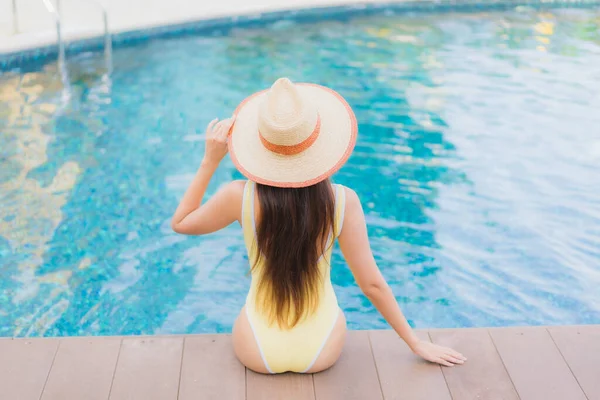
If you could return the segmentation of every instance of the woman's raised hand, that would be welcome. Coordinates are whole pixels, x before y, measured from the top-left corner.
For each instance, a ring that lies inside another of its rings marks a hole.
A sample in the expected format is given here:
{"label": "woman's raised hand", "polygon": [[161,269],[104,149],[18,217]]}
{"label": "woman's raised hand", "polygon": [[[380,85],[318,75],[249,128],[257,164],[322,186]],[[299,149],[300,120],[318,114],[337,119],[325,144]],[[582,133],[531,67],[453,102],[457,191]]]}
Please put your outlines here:
{"label": "woman's raised hand", "polygon": [[203,163],[218,164],[228,152],[227,144],[229,132],[235,121],[235,116],[221,121],[216,118],[209,123],[206,130],[206,143]]}

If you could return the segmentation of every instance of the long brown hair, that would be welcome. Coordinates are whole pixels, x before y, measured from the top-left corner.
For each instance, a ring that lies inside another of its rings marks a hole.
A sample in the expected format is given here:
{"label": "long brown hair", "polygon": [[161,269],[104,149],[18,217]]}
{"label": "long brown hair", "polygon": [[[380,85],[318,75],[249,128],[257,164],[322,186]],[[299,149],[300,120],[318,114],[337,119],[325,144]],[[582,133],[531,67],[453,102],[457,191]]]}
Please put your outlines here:
{"label": "long brown hair", "polygon": [[319,292],[322,277],[317,264],[321,255],[326,251],[328,235],[333,232],[335,217],[335,199],[329,179],[311,186],[302,188],[281,188],[257,184],[257,191],[260,207],[260,219],[256,228],[257,255],[252,268],[256,269],[261,260],[263,265],[258,286],[257,307],[267,314],[271,322],[277,322],[279,326],[288,329],[294,326],[305,316],[315,310],[319,301]]}

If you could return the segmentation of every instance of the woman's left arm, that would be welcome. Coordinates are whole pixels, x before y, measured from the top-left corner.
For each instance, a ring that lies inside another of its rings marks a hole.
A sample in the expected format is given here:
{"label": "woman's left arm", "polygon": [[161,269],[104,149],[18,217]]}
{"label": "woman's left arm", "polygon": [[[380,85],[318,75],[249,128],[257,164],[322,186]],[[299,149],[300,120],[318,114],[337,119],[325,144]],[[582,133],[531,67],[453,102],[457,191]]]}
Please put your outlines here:
{"label": "woman's left arm", "polygon": [[212,177],[220,162],[227,153],[227,140],[230,129],[234,122],[234,117],[217,123],[217,119],[210,122],[207,128],[205,154],[201,164],[193,180],[184,195],[172,218],[171,227],[176,232],[191,235],[200,235],[214,232],[227,226],[240,218],[241,202],[241,193],[243,189],[243,183],[238,181],[231,182],[223,187],[208,201],[204,205],[202,202],[206,189]]}

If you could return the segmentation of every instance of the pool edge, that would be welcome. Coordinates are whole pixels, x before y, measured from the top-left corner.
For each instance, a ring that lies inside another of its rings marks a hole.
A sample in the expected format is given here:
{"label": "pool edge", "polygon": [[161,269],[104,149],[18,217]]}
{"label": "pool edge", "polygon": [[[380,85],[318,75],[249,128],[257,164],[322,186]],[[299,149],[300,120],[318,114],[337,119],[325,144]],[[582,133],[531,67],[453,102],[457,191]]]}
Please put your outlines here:
{"label": "pool edge", "polygon": [[[531,7],[540,9],[551,8],[588,8],[600,6],[600,0],[494,0],[490,1],[466,0],[414,0],[384,1],[375,0],[371,2],[332,5],[285,8],[263,12],[252,12],[219,16],[212,15],[205,19],[193,18],[189,20],[167,22],[163,24],[150,24],[144,27],[111,32],[113,48],[130,46],[149,40],[198,34],[207,34],[218,35],[237,28],[260,28],[279,21],[287,21],[299,23],[308,23],[329,20],[333,20],[378,14],[389,15],[409,13],[499,11],[519,7]],[[22,48],[5,51],[0,48],[0,73],[34,61],[42,61],[56,55],[58,50],[55,41],[46,37],[35,44],[31,43]],[[103,38],[101,34],[68,35],[68,54],[100,50],[103,46]]]}

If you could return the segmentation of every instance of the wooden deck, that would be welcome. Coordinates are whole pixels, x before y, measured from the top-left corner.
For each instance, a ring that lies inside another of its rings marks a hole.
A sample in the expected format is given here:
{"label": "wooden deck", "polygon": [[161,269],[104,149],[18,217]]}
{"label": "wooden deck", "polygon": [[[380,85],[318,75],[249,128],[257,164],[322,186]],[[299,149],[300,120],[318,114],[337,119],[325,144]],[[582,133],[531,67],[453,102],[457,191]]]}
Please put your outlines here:
{"label": "wooden deck", "polygon": [[469,357],[466,365],[445,368],[424,362],[415,357],[392,331],[354,331],[349,334],[345,350],[339,362],[330,370],[314,375],[287,374],[276,376],[260,375],[247,370],[234,358],[229,335],[150,336],[144,337],[96,337],[24,339],[0,338],[0,399],[5,400],[151,400],[244,399],[253,400],[294,399],[353,400],[403,399],[444,400],[449,399],[600,400],[600,324],[592,326],[438,330],[418,331],[423,339],[455,347]]}

